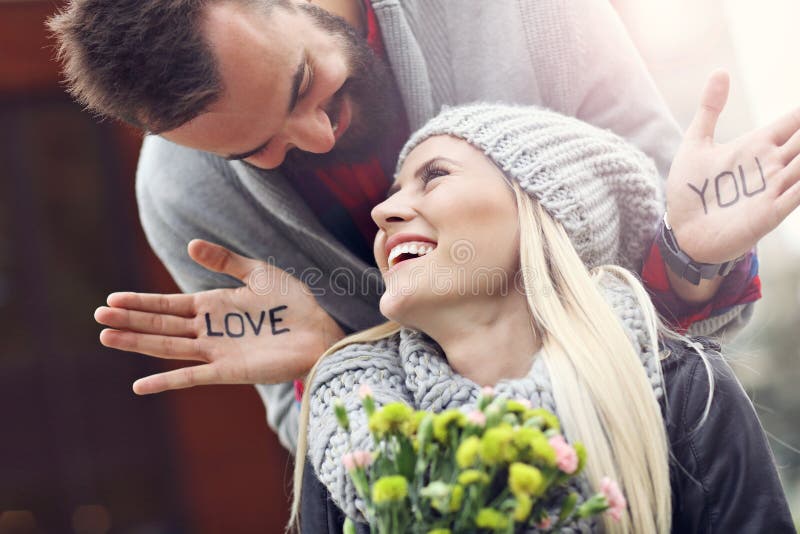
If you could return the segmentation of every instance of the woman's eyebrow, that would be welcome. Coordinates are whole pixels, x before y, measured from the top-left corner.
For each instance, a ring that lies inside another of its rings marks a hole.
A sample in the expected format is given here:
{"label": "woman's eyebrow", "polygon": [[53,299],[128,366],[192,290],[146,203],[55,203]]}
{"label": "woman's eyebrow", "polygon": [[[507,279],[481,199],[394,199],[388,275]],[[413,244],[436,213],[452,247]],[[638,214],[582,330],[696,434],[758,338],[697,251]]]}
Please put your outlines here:
{"label": "woman's eyebrow", "polygon": [[[414,178],[420,179],[425,169],[434,164],[440,162],[446,162],[454,165],[458,165],[458,163],[446,157],[438,156],[434,156],[418,166],[414,174]],[[400,185],[396,179],[387,192],[386,197],[387,198],[398,192],[400,189]]]}

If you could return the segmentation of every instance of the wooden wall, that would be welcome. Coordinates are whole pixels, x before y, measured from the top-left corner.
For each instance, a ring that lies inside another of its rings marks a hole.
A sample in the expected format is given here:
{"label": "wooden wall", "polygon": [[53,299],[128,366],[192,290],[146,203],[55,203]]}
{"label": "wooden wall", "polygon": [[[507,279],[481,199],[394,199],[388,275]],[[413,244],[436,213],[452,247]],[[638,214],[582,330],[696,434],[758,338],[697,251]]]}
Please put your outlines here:
{"label": "wooden wall", "polygon": [[126,289],[161,292],[177,290],[147,245],[138,222],[134,196],[134,177],[140,134],[118,124],[98,123],[64,95],[43,21],[57,8],[52,2],[0,2],[0,374],[0,532],[157,532],[218,533],[281,532],[287,519],[291,460],[266,425],[264,409],[253,387],[207,387],[142,398],[131,393],[130,383],[142,375],[173,367],[168,363],[106,349],[96,340],[100,328],[91,317],[110,291]]}

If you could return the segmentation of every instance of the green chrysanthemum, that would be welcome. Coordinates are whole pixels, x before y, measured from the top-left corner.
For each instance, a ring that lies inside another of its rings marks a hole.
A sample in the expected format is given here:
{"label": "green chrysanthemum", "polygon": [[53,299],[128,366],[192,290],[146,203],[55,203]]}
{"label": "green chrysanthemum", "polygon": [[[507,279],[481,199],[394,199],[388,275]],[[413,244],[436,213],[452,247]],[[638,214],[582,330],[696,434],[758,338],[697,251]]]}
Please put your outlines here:
{"label": "green chrysanthemum", "polygon": [[375,504],[383,504],[403,501],[408,494],[408,482],[403,476],[397,475],[392,476],[387,476],[379,478],[374,484],[372,488],[372,499]]}
{"label": "green chrysanthemum", "polygon": [[435,416],[433,422],[433,435],[436,440],[443,444],[447,443],[449,430],[453,425],[462,426],[466,423],[466,419],[463,413],[455,409],[449,409]]}
{"label": "green chrysanthemum", "polygon": [[509,516],[493,508],[482,508],[477,515],[475,521],[477,527],[495,531],[504,531],[508,529],[510,521]]}
{"label": "green chrysanthemum", "polygon": [[517,459],[518,452],[513,442],[514,432],[510,426],[506,425],[502,425],[488,430],[481,439],[481,445],[479,453],[481,460],[488,465],[496,465],[502,463],[511,463]]}
{"label": "green chrysanthemum", "polygon": [[416,433],[421,423],[428,414],[424,411],[415,411],[411,415],[403,429],[405,435],[410,437]]}
{"label": "green chrysanthemum", "polygon": [[515,495],[516,499],[516,504],[513,513],[514,522],[523,522],[527,520],[531,512],[533,504],[533,500],[527,495],[523,494]]}
{"label": "green chrysanthemum", "polygon": [[478,458],[481,446],[481,440],[476,436],[470,436],[460,444],[456,452],[456,462],[461,469],[465,469],[474,466]]}
{"label": "green chrysanthemum", "polygon": [[549,411],[543,408],[534,408],[530,409],[526,409],[522,416],[524,422],[536,418],[540,419],[542,430],[554,430],[560,433],[560,424],[558,418]]}
{"label": "green chrysanthemum", "polygon": [[540,495],[544,492],[546,484],[545,480],[540,470],[532,466],[522,463],[516,462],[510,465],[508,482],[512,493],[516,496],[522,495],[533,496],[535,497]]}
{"label": "green chrysanthemum", "polygon": [[467,486],[472,484],[485,485],[489,483],[489,477],[487,473],[476,469],[467,469],[459,474],[457,481],[460,485]]}
{"label": "green chrysanthemum", "polygon": [[389,434],[395,434],[404,433],[406,427],[414,412],[408,405],[398,402],[386,404],[382,409],[377,411],[370,416],[368,425],[370,430],[379,437]]}
{"label": "green chrysanthemum", "polygon": [[521,415],[525,413],[529,408],[522,403],[518,401],[514,400],[508,400],[506,403],[506,408],[508,412],[510,412]]}

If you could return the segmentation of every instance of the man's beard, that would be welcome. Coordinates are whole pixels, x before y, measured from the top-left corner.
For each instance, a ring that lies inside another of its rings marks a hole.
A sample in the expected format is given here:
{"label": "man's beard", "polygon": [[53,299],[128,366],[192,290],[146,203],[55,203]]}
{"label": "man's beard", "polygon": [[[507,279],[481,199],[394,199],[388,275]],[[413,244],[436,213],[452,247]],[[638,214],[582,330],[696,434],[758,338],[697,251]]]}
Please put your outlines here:
{"label": "man's beard", "polygon": [[391,72],[383,61],[377,57],[365,40],[343,19],[313,4],[300,4],[299,8],[307,12],[320,28],[343,39],[344,51],[350,71],[348,79],[334,95],[329,106],[331,123],[337,123],[345,95],[351,104],[351,121],[343,135],[337,140],[333,149],[327,153],[317,154],[293,149],[287,153],[283,165],[296,170],[329,166],[338,163],[353,163],[365,161],[379,150],[394,128],[400,108]]}

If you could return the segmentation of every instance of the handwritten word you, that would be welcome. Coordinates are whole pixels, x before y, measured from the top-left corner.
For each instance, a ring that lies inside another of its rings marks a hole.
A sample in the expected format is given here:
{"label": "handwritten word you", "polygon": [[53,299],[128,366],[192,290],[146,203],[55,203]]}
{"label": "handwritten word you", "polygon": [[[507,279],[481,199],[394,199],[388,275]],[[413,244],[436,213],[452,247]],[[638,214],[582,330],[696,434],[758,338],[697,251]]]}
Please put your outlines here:
{"label": "handwritten word you", "polygon": [[[722,208],[732,206],[740,200],[740,191],[736,174],[731,171],[727,171],[721,173],[714,178],[714,188],[716,195],[717,204]],[[739,176],[741,183],[741,191],[745,197],[751,197],[766,190],[766,182],[760,162],[756,156],[755,160],[761,179],[761,186],[749,192],[742,165],[738,165]],[[699,189],[690,183],[686,183],[690,188],[698,194],[702,202],[705,214],[709,214],[706,199],[706,191],[710,181],[706,177],[702,189]],[[724,201],[720,186],[724,187],[726,183],[733,184],[733,195],[730,188],[727,189]]]}
{"label": "handwritten word you", "polygon": [[256,321],[247,311],[242,314],[233,312],[225,314],[222,324],[222,328],[218,326],[216,331],[212,325],[211,313],[205,313],[205,319],[207,330],[207,335],[211,337],[221,337],[227,335],[228,337],[235,338],[243,337],[247,330],[247,324],[257,337],[261,332],[267,313],[269,314],[269,322],[272,335],[279,335],[290,331],[290,328],[278,328],[277,325],[284,320],[277,316],[278,312],[288,308],[285,304],[270,309],[266,311],[261,311]]}

